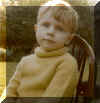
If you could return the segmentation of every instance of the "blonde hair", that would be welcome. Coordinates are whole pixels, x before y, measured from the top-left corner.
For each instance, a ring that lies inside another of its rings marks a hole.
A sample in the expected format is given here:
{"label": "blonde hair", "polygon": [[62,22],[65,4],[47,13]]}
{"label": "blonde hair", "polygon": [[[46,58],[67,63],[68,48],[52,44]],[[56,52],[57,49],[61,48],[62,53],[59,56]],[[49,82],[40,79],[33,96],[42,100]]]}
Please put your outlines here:
{"label": "blonde hair", "polygon": [[61,22],[70,29],[71,34],[72,33],[76,32],[76,31],[78,28],[78,16],[77,12],[73,9],[69,3],[62,0],[51,0],[53,1],[49,1],[42,5],[41,6],[39,9],[37,20],[38,23],[41,19],[43,17],[48,13],[46,12],[50,12],[51,13],[50,16],[52,16],[57,20],[60,22]]}

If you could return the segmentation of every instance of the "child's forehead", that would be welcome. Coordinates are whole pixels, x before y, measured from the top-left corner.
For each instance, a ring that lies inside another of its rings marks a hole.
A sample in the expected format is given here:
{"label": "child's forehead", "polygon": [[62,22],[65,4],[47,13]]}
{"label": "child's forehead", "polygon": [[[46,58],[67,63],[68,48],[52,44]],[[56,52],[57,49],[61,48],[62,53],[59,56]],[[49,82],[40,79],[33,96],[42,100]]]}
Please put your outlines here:
{"label": "child's forehead", "polygon": [[[54,16],[50,15],[45,15],[44,17],[40,19],[40,22],[50,22],[53,23],[58,22],[56,23],[60,22],[59,23],[61,22],[57,20]],[[51,22],[51,21],[52,21],[53,22]]]}
{"label": "child's forehead", "polygon": [[[47,22],[51,20],[54,22],[55,21],[58,23],[63,23],[63,16],[61,21],[61,19],[57,19],[55,15],[57,14],[54,15],[51,11],[48,11],[47,13],[40,18],[39,22]],[[59,18],[60,18],[60,17],[59,16]]]}
{"label": "child's forehead", "polygon": [[39,21],[38,24],[46,24],[55,25],[57,28],[58,26],[61,27],[68,29],[70,26],[66,28],[66,24],[67,25],[69,24],[67,23],[62,22],[62,20],[59,20],[54,17],[51,15],[50,16],[46,16],[46,17],[40,19],[40,23]]}

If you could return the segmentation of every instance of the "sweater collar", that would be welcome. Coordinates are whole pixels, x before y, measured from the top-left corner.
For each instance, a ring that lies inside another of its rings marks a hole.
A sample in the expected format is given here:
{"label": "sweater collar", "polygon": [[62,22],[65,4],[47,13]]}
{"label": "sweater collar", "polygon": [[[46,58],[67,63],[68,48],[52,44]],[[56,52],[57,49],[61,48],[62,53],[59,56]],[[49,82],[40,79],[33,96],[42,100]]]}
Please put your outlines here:
{"label": "sweater collar", "polygon": [[66,53],[66,52],[70,49],[66,47],[55,50],[51,51],[46,51],[40,47],[37,47],[35,50],[35,54],[40,57],[49,57],[56,56],[60,56]]}

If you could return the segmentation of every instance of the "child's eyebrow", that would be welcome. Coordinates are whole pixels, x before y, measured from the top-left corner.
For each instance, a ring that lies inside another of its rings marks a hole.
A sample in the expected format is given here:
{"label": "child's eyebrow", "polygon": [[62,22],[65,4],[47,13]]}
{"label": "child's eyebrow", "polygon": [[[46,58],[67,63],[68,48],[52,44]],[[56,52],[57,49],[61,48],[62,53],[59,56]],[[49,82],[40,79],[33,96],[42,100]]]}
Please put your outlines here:
{"label": "child's eyebrow", "polygon": [[49,22],[48,21],[44,21],[44,22],[41,23],[43,24],[49,24]]}
{"label": "child's eyebrow", "polygon": [[56,25],[55,28],[60,30],[63,31],[64,31],[64,28],[58,25]]}
{"label": "child's eyebrow", "polygon": [[60,25],[56,24],[58,25],[55,25],[55,28],[62,30],[63,30],[65,29],[61,26],[63,25],[58,24]]}
{"label": "child's eyebrow", "polygon": [[42,22],[42,24],[50,24],[50,23],[46,21],[47,22]]}
{"label": "child's eyebrow", "polygon": [[44,21],[46,22],[42,22],[41,24],[48,27],[50,24],[48,21]]}

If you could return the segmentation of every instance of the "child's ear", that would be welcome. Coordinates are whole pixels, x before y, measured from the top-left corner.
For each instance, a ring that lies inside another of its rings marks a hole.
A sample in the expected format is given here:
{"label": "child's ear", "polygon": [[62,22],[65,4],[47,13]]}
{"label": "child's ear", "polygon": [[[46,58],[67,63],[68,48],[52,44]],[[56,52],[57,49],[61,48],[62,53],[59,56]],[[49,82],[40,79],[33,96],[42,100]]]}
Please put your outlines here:
{"label": "child's ear", "polygon": [[71,42],[75,35],[76,34],[70,34],[67,41],[65,43],[66,47],[68,44],[69,46]]}
{"label": "child's ear", "polygon": [[37,30],[37,24],[34,24],[34,29],[36,33]]}
{"label": "child's ear", "polygon": [[71,34],[70,39],[71,40],[74,38],[75,34]]}
{"label": "child's ear", "polygon": [[75,35],[76,34],[70,34],[69,37],[70,42],[71,41]]}

